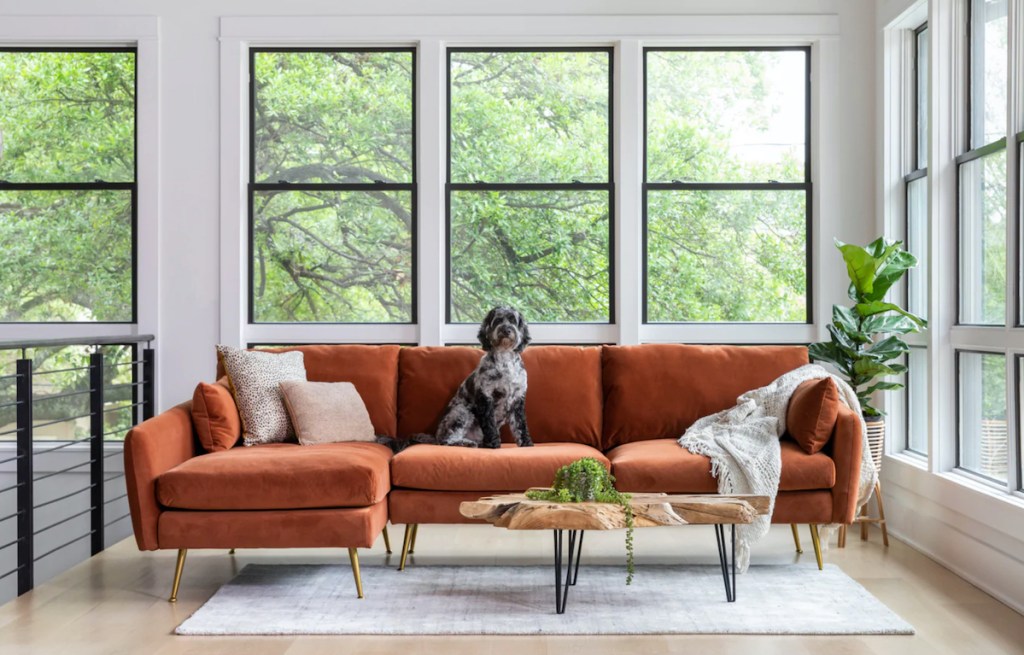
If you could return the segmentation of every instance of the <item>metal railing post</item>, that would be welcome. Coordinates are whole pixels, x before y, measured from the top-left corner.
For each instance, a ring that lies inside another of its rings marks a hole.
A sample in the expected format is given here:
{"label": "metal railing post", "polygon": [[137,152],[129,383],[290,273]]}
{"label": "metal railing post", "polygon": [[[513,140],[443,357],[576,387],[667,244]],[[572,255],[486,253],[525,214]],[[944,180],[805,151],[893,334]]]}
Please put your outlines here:
{"label": "metal railing post", "polygon": [[31,590],[34,584],[33,504],[33,446],[32,389],[33,385],[32,376],[33,364],[32,359],[23,358],[16,361],[17,382],[16,386],[17,414],[17,453],[19,457],[16,470],[17,496],[17,535],[18,541],[17,554],[18,572],[17,576],[19,596]]}
{"label": "metal railing post", "polygon": [[143,420],[147,420],[155,415],[155,350],[147,346],[143,351]]}
{"label": "metal railing post", "polygon": [[90,376],[90,420],[91,434],[90,439],[91,523],[91,553],[95,555],[104,549],[104,426],[104,356],[99,349],[90,355]]}

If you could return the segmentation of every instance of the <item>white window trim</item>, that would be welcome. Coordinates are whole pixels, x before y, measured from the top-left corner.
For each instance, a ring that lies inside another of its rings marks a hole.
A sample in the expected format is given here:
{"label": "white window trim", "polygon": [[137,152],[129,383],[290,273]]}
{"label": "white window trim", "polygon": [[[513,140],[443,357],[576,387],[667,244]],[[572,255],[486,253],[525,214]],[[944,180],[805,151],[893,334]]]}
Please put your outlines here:
{"label": "white window trim", "polygon": [[46,46],[129,46],[137,48],[136,58],[137,218],[136,323],[104,323],[0,324],[0,340],[67,338],[87,338],[101,336],[127,336],[159,333],[159,214],[160,202],[159,171],[159,18],[131,16],[95,16],[77,17],[73,20],[55,21],[52,17],[32,16],[5,16],[0,23],[0,45],[33,47]]}
{"label": "white window trim", "polygon": [[[446,47],[474,45],[602,45],[614,47],[616,97],[614,117],[616,205],[615,238],[615,322],[610,324],[537,324],[533,329],[535,341],[550,343],[638,343],[650,341],[674,341],[722,343],[809,342],[823,338],[833,304],[844,295],[828,291],[845,288],[837,269],[820,270],[820,252],[832,252],[831,236],[842,232],[835,212],[824,209],[839,206],[838,15],[830,14],[754,15],[479,16],[229,17],[221,18],[221,199],[220,342],[238,346],[250,343],[377,342],[429,345],[475,342],[476,326],[445,323],[444,136],[446,97],[444,67]],[[810,45],[812,49],[812,135],[813,229],[810,236],[813,282],[807,294],[813,305],[812,324],[642,324],[641,267],[642,48],[655,45],[718,45]],[[418,324],[248,324],[248,222],[246,197],[248,180],[248,48],[255,46],[385,45],[417,46],[418,226]]]}

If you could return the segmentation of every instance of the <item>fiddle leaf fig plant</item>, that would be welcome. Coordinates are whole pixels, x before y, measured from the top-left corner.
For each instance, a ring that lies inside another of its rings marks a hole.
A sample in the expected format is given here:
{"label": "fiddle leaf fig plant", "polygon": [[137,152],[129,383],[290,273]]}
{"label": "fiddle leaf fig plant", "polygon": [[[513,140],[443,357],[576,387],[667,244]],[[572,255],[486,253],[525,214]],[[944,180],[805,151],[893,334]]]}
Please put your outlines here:
{"label": "fiddle leaf fig plant", "polygon": [[854,306],[833,305],[832,324],[827,325],[830,341],[811,344],[808,349],[811,360],[832,364],[847,380],[856,393],[866,418],[879,417],[884,413],[872,404],[872,394],[878,391],[901,389],[902,383],[886,381],[885,377],[906,372],[906,366],[895,361],[910,349],[901,336],[927,327],[926,320],[907,311],[895,304],[884,300],[887,292],[910,269],[917,265],[916,257],[901,248],[902,242],[879,238],[864,247],[835,240],[835,244],[842,254],[850,280],[848,294]]}

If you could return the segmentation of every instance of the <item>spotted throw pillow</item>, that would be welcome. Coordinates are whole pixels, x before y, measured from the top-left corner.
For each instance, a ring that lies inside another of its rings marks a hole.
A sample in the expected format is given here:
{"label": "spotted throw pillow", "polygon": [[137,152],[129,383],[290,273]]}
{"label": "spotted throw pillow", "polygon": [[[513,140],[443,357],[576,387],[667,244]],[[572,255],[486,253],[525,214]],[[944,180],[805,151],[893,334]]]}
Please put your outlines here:
{"label": "spotted throw pillow", "polygon": [[294,432],[279,387],[281,382],[291,380],[306,380],[303,352],[273,353],[243,350],[218,344],[217,351],[226,372],[238,409],[242,425],[244,445],[249,446],[259,444],[281,442],[294,438]]}

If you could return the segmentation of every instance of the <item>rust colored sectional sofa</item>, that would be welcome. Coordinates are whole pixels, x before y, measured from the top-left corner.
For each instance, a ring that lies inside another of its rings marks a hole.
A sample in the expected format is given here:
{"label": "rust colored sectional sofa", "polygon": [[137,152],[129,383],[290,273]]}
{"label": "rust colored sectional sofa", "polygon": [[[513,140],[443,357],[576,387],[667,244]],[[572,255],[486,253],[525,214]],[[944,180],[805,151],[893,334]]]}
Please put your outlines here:
{"label": "rust colored sectional sofa", "polygon": [[[179,549],[172,599],[176,596],[187,548],[233,548],[348,547],[360,597],[357,549],[371,546],[389,521],[407,525],[402,565],[418,524],[470,523],[458,513],[461,501],[550,484],[558,467],[582,457],[594,457],[610,468],[622,492],[713,493],[718,489],[708,459],[681,448],[675,441],[697,418],[732,406],[737,396],[808,362],[806,348],[794,346],[709,346],[652,344],[636,346],[532,346],[522,354],[529,377],[526,412],[535,448],[516,448],[506,428],[501,450],[416,445],[393,456],[389,449],[376,443],[344,443],[309,446],[278,444],[234,448],[204,455],[196,437],[188,402],[180,404],[133,428],[125,441],[126,476],[133,529],[140,550]],[[303,351],[308,380],[352,382],[364,400],[377,434],[402,437],[434,431],[444,406],[483,354],[476,348],[318,345],[283,349]],[[850,523],[855,514],[862,446],[859,417],[843,406],[823,451],[809,455],[787,436],[782,437],[782,474],[772,522],[793,524]]]}

